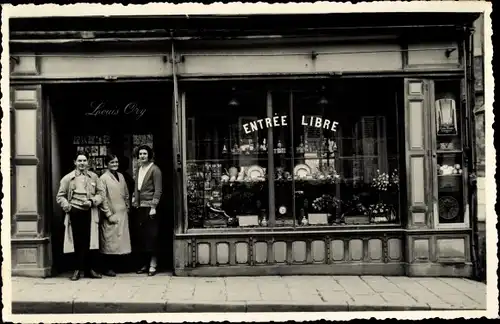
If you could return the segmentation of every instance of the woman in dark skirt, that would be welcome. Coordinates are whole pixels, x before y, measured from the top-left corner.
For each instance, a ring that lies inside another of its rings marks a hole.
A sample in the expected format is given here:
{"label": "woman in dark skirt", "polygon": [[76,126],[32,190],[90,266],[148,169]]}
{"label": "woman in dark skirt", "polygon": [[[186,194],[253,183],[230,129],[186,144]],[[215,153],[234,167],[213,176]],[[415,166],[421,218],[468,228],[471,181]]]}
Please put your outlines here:
{"label": "woman in dark skirt", "polygon": [[136,181],[132,205],[137,208],[137,245],[140,255],[140,268],[136,273],[148,273],[149,276],[154,276],[157,271],[157,254],[159,227],[159,222],[157,209],[162,193],[162,174],[160,168],[153,163],[153,152],[151,148],[145,144],[137,148],[137,155],[139,166],[136,171],[135,177]]}

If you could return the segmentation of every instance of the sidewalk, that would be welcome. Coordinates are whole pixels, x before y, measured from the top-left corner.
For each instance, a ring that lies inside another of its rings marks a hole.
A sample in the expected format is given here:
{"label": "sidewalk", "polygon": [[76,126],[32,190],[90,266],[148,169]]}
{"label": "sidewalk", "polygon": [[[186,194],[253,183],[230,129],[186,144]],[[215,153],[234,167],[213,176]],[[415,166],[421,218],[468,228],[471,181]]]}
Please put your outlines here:
{"label": "sidewalk", "polygon": [[133,313],[156,312],[238,312],[369,311],[400,310],[486,310],[486,285],[468,279],[446,278],[422,278],[367,276],[302,276],[198,278],[194,277],[175,277],[161,273],[154,277],[132,274],[121,274],[114,278],[88,279],[72,282],[66,277],[40,279],[13,277],[12,282],[13,304],[12,310],[13,314],[58,313]]}

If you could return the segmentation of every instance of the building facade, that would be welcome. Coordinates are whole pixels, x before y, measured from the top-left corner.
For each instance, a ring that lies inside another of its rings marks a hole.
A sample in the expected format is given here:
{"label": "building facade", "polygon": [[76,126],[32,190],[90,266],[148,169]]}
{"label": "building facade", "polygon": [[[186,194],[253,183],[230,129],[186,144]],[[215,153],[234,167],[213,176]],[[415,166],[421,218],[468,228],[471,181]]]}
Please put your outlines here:
{"label": "building facade", "polygon": [[109,151],[123,157],[129,174],[136,166],[132,150],[144,142],[154,148],[156,163],[163,169],[165,189],[160,208],[162,216],[162,264],[179,276],[209,276],[295,274],[365,274],[423,276],[473,276],[477,260],[476,225],[478,210],[474,182],[477,171],[474,59],[474,14],[409,14],[369,14],[344,14],[216,17],[25,19],[11,20],[11,43],[12,201],[12,270],[14,275],[52,276],[70,262],[62,253],[63,216],[55,204],[55,193],[61,176],[72,169],[72,157],[79,148],[89,151],[92,169],[100,173],[105,167],[103,158]]}

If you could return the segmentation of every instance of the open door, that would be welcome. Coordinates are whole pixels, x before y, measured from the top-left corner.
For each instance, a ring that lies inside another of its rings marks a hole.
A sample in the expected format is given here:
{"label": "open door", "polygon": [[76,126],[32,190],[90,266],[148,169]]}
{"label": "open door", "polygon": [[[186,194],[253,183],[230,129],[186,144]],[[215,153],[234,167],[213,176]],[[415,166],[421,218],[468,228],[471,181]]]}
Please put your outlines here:
{"label": "open door", "polygon": [[432,227],[433,217],[432,203],[433,191],[433,175],[431,171],[432,150],[430,146],[430,137],[431,131],[429,123],[429,116],[432,92],[432,81],[421,79],[405,79],[405,119],[406,163],[408,190],[407,189],[408,199],[408,227],[413,228]]}

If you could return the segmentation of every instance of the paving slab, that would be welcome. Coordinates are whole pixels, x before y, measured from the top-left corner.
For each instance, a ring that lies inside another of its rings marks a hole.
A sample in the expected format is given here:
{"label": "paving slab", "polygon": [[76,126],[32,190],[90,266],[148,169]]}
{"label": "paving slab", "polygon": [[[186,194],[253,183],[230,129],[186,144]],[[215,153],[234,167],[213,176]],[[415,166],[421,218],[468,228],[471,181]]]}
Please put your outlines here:
{"label": "paving slab", "polygon": [[269,281],[265,282],[258,281],[258,288],[262,299],[268,301],[291,301],[292,298],[289,292],[289,288],[285,282],[281,281]]}
{"label": "paving slab", "polygon": [[378,293],[384,292],[399,293],[404,293],[404,291],[386,278],[382,276],[362,276],[361,279],[374,291]]}
{"label": "paving slab", "polygon": [[454,286],[446,283],[442,281],[438,278],[419,278],[418,283],[426,288],[438,296],[445,295],[454,295],[458,294],[458,295],[462,294],[459,289],[454,288]]}
{"label": "paving slab", "polygon": [[345,291],[347,291],[349,295],[353,296],[358,295],[373,295],[377,293],[374,290],[358,276],[354,276],[350,277],[343,277],[335,278],[339,285],[343,287]]}
{"label": "paving slab", "polygon": [[322,290],[318,290],[318,294],[322,301],[328,303],[335,304],[339,303],[340,304],[349,303],[353,301],[353,298],[344,291]]}
{"label": "paving slab", "polygon": [[200,300],[211,301],[209,300],[225,301],[227,295],[224,280],[196,280],[193,296],[193,299],[202,301]]}

